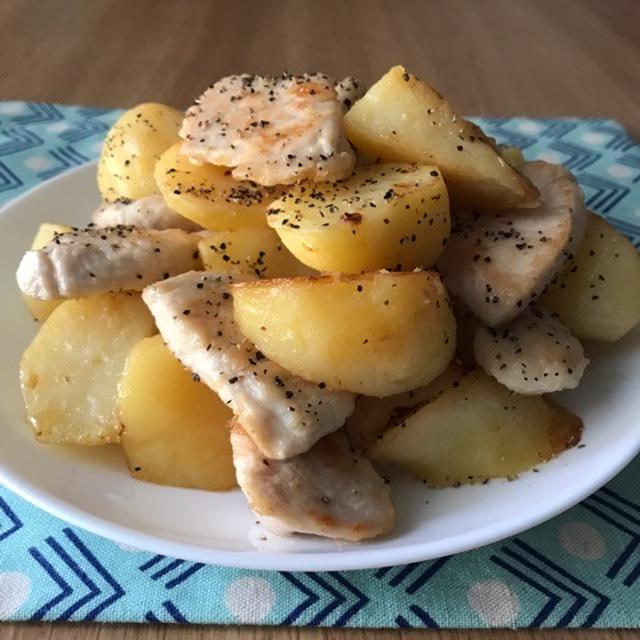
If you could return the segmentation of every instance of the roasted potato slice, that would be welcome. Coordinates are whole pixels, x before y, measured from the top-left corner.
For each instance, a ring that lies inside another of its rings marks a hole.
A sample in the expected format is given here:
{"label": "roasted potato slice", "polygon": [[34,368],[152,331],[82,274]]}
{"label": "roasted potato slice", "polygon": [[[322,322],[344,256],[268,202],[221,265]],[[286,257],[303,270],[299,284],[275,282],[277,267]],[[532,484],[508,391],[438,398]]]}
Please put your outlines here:
{"label": "roasted potato slice", "polygon": [[135,200],[158,192],[154,177],[154,167],[161,154],[171,145],[179,140],[178,133],[183,114],[168,106],[157,103],[143,103],[125,112],[110,129],[104,142],[98,165],[97,177],[99,190],[104,200],[110,202],[123,198]]}
{"label": "roasted potato slice", "polygon": [[239,229],[208,234],[199,242],[198,249],[206,270],[221,273],[231,273],[269,278],[288,277],[313,274],[314,272],[296,259],[283,244],[275,231],[266,227],[253,229]]}
{"label": "roasted potato slice", "polygon": [[404,416],[413,407],[425,404],[436,398],[450,388],[463,377],[465,370],[461,363],[454,360],[449,365],[441,374],[425,386],[398,394],[382,398],[366,396],[360,396],[357,400],[354,412],[347,420],[344,427],[351,443],[359,451],[365,451],[386,429]]}
{"label": "roasted potato slice", "polygon": [[400,273],[378,272],[357,277],[335,276],[270,280],[240,283],[233,286],[234,316],[241,331],[270,359],[305,379],[328,387],[374,396],[386,396],[410,390],[427,384],[442,372],[452,359],[455,348],[455,322],[445,290],[437,273],[427,272]]}
{"label": "roasted potato slice", "polygon": [[541,397],[523,396],[513,393],[479,370],[474,370],[465,376],[458,385],[404,419],[396,426],[388,430],[370,447],[369,452],[374,460],[396,463],[433,486],[441,487],[480,482],[496,477],[511,477],[551,458],[577,443],[581,435],[582,423],[579,418],[560,406],[550,403]]}
{"label": "roasted potato slice", "polygon": [[347,273],[362,273],[384,268],[392,268],[399,271],[431,266],[442,252],[450,233],[449,201],[444,181],[436,167],[392,163],[358,167],[348,179],[336,183],[300,184],[272,204],[268,212],[268,222],[278,233],[284,243],[299,260],[317,270]]}
{"label": "roasted potato slice", "polygon": [[550,285],[546,294],[541,297],[539,304],[556,313],[578,338],[606,341],[614,341],[619,339],[640,322],[640,254],[630,241],[605,220],[593,213],[589,213],[585,237],[575,257],[568,262],[561,273]]}
{"label": "roasted potato slice", "polygon": [[[32,296],[22,294],[23,299],[30,311],[36,321],[40,322],[44,322],[55,309],[61,304],[62,300],[40,300]],[[57,234],[61,234],[72,231],[72,228],[65,225],[50,223],[42,223],[38,229],[31,246],[31,250],[39,250],[46,246]]]}
{"label": "roasted potato slice", "polygon": [[119,441],[121,427],[116,413],[118,384],[129,350],[142,338],[155,333],[155,325],[150,313],[138,295],[120,294],[109,294],[63,302],[49,317],[23,355],[20,366],[20,378],[28,419],[38,440],[45,443],[62,444],[96,445]]}
{"label": "roasted potato slice", "polygon": [[517,147],[500,145],[498,147],[499,152],[503,159],[507,161],[511,166],[517,170],[518,170],[526,163],[523,153],[521,149]]}
{"label": "roasted potato slice", "polygon": [[231,169],[193,161],[181,152],[182,143],[177,143],[167,150],[156,165],[155,176],[157,184],[168,205],[183,216],[210,230],[221,231],[249,228],[266,227],[266,211],[269,204],[283,193],[283,187],[264,187],[250,181],[238,181],[231,176]]}
{"label": "roasted potato slice", "polygon": [[157,484],[212,490],[225,490],[235,486],[235,473],[232,458],[229,430],[226,425],[232,417],[232,412],[211,389],[193,377],[170,352],[159,336],[143,339],[135,345],[128,356],[119,385],[119,416],[123,426],[121,441],[132,477]]}
{"label": "roasted potato slice", "polygon": [[388,160],[419,163],[429,165],[436,164],[443,173],[453,208],[471,207],[475,209],[494,210],[531,206],[537,204],[538,194],[536,188],[501,156],[494,143],[475,125],[456,114],[446,100],[434,89],[408,72],[401,66],[396,66],[373,85],[345,116],[347,136],[355,146],[369,154]]}

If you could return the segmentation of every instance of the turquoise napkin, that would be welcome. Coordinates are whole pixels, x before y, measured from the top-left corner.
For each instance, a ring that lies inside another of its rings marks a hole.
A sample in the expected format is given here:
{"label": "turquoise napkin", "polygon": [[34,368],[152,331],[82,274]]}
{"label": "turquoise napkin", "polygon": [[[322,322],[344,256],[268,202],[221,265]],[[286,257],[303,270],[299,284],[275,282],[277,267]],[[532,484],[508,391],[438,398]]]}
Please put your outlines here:
{"label": "turquoise napkin", "polygon": [[[287,625],[357,627],[640,627],[640,459],[636,459],[623,473],[584,502],[552,520],[518,536],[475,551],[433,561],[368,571],[291,573],[235,570],[174,559],[126,547],[65,524],[0,487],[0,619]],[[617,123],[601,119],[572,119],[484,118],[477,121],[501,142],[521,146],[528,158],[561,162],[576,174],[586,194],[588,206],[608,218],[640,246],[640,149]],[[7,201],[42,181],[97,157],[103,136],[120,111],[22,102],[0,102],[0,204]]]}

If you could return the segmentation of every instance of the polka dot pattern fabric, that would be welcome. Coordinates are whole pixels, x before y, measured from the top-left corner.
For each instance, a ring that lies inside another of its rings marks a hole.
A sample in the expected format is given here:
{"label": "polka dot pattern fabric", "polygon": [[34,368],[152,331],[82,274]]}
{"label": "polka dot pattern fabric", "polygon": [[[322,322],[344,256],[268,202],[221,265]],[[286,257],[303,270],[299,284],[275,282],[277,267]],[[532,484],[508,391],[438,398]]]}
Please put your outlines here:
{"label": "polka dot pattern fabric", "polygon": [[[89,534],[48,515],[0,487],[0,620],[46,620],[287,625],[345,627],[640,627],[640,463],[638,459],[606,487],[566,513],[530,531],[476,551],[422,563],[367,571],[290,573],[237,570],[194,563],[148,553]],[[606,120],[502,118],[484,118],[477,121],[501,143],[520,146],[529,160],[540,158],[564,164],[578,176],[590,207],[609,219],[640,246],[640,150],[619,124]],[[120,111],[22,102],[0,102],[0,203],[4,203],[42,181],[97,157],[102,139]]]}

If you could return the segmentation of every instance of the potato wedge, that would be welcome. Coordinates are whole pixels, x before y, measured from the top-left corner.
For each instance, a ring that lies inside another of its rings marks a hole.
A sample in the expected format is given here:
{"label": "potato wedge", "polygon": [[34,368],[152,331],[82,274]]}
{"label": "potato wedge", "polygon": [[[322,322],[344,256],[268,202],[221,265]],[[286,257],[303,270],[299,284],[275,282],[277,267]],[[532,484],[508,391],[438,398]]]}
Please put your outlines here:
{"label": "potato wedge", "polygon": [[547,402],[541,397],[523,396],[513,393],[479,370],[474,370],[465,376],[456,387],[444,393],[432,402],[418,409],[396,426],[388,430],[368,450],[374,460],[395,463],[434,486],[441,487],[481,482],[491,478],[511,477],[553,457],[576,444],[581,436],[582,422],[579,418],[560,406]]}
{"label": "potato wedge", "polygon": [[36,250],[45,246],[57,235],[69,232],[73,230],[73,228],[66,225],[54,223],[41,223],[32,242],[31,249]]}
{"label": "potato wedge", "polygon": [[263,278],[273,278],[312,275],[314,271],[302,264],[283,244],[275,231],[266,227],[253,229],[240,229],[210,233],[200,241],[198,247],[205,269],[213,272],[257,276]]}
{"label": "potato wedge", "polygon": [[522,151],[520,148],[512,146],[498,145],[498,150],[503,159],[509,163],[514,169],[519,170],[525,163],[525,159]]}
{"label": "potato wedge", "polygon": [[351,443],[358,451],[365,451],[382,433],[405,415],[412,407],[425,404],[433,400],[449,389],[464,376],[465,370],[460,362],[453,360],[441,374],[425,386],[398,394],[382,398],[366,396],[360,396],[357,400],[354,412],[347,420],[344,427]]}
{"label": "potato wedge", "polygon": [[20,380],[28,418],[36,438],[42,443],[96,445],[119,441],[120,425],[116,412],[117,400],[117,386],[129,351],[140,339],[155,333],[155,326],[151,315],[138,295],[110,294],[64,302],[51,314],[23,355],[20,366]]}
{"label": "potato wedge", "polygon": [[110,129],[104,142],[98,165],[97,176],[99,190],[104,200],[110,202],[123,198],[135,200],[158,192],[154,177],[154,167],[161,154],[171,145],[179,140],[178,132],[182,119],[182,114],[169,106],[157,103],[143,103],[125,112]]}
{"label": "potato wedge", "polygon": [[539,304],[556,313],[578,338],[606,341],[615,341],[621,338],[640,322],[640,254],[630,241],[605,220],[593,213],[589,213],[585,237],[575,257],[568,262],[561,273],[550,285],[546,294],[541,297]]}
{"label": "potato wedge", "polygon": [[195,379],[171,353],[165,345],[160,334],[138,342],[129,353],[119,385],[119,416],[123,426],[121,441],[132,477],[158,484],[216,491],[232,488],[236,483],[228,428],[227,424],[234,415],[212,390]]}
{"label": "potato wedge", "polygon": [[244,228],[263,228],[267,226],[266,215],[267,206],[284,192],[282,187],[264,187],[249,181],[237,181],[231,175],[230,169],[205,163],[196,163],[180,152],[183,143],[177,143],[167,150],[162,156],[156,166],[155,177],[158,187],[168,205],[180,214],[207,229],[215,231],[223,231]]}
{"label": "potato wedge", "polygon": [[[23,299],[30,311],[36,321],[40,322],[44,322],[59,305],[63,300],[40,300],[32,296],[22,294]],[[49,243],[56,235],[72,231],[71,227],[65,225],[50,223],[42,223],[38,229],[31,246],[31,250],[36,250],[41,249]]]}
{"label": "potato wedge", "polygon": [[362,273],[389,267],[398,271],[431,266],[442,252],[450,233],[449,200],[443,179],[435,167],[392,163],[356,168],[350,178],[337,183],[299,184],[270,206],[267,219],[270,226],[275,229],[288,249],[302,262],[317,270],[345,273]]}
{"label": "potato wedge", "polygon": [[455,348],[455,321],[448,302],[447,294],[437,273],[429,272],[398,273],[378,272],[356,277],[330,276],[245,282],[233,285],[234,317],[241,331],[270,359],[305,379],[328,387],[374,396],[388,396],[425,385],[441,373],[451,361]]}
{"label": "potato wedge", "polygon": [[361,97],[345,116],[347,136],[355,146],[370,154],[384,159],[438,166],[443,173],[453,208],[471,207],[476,209],[495,210],[536,205],[539,196],[535,187],[502,158],[494,143],[475,125],[456,114],[446,100],[429,85],[406,72],[402,66],[395,66]]}

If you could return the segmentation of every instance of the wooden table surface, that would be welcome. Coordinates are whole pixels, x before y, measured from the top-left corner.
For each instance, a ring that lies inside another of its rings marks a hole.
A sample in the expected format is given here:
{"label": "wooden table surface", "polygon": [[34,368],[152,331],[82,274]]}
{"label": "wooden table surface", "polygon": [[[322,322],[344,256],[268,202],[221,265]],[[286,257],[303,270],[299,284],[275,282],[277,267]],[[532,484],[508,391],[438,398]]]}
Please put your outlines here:
{"label": "wooden table surface", "polygon": [[[233,73],[320,70],[334,76],[355,75],[370,83],[394,64],[401,63],[439,88],[463,114],[554,116],[604,116],[619,119],[635,136],[640,136],[640,1],[632,0],[182,0],[0,0],[0,38],[1,46],[0,99],[20,99],[124,107],[152,99],[185,108],[202,88],[223,75]],[[6,624],[0,627],[2,640],[84,639],[175,640],[217,639],[234,640],[330,640],[362,638],[363,631],[279,629],[23,624]],[[432,639],[500,640],[566,637],[566,633],[547,631],[421,632]],[[608,640],[636,637],[633,632],[611,631],[578,632],[581,640]],[[417,637],[418,631],[367,632],[366,637],[376,640]]]}

